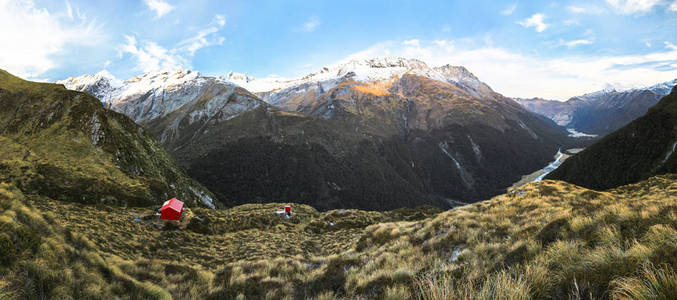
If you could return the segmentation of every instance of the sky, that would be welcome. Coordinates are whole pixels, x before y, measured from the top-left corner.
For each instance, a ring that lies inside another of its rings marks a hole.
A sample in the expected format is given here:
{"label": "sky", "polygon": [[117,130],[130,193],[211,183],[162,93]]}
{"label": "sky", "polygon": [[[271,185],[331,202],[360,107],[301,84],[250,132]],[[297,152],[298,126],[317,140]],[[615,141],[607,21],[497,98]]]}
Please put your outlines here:
{"label": "sky", "polygon": [[350,0],[336,1],[262,1],[148,0],[126,1],[58,0],[0,0],[0,68],[30,80],[51,81],[106,70],[122,80],[150,71],[181,68],[195,70],[207,76],[218,76],[233,71],[256,77],[299,77],[321,68],[351,58],[366,58],[380,56],[400,56],[420,59],[433,66],[447,64],[464,66],[498,92],[511,97],[538,97],[559,100],[606,88],[620,89],[645,86],[677,78],[677,0],[519,1],[512,0],[436,1],[354,1]]}

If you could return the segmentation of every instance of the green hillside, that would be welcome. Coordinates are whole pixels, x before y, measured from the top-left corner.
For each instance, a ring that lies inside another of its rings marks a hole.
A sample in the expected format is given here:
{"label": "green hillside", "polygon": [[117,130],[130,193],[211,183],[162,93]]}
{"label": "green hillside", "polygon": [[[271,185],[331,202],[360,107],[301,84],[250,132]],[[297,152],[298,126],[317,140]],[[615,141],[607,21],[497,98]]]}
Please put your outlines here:
{"label": "green hillside", "polygon": [[95,204],[130,205],[134,206],[160,203],[171,197],[177,196],[192,206],[201,205],[212,196],[207,190],[189,178],[175,164],[171,158],[157,142],[140,127],[124,115],[105,109],[98,100],[88,94],[66,90],[62,85],[25,81],[0,70],[0,149],[0,181],[13,183],[25,193],[42,195],[61,200]]}

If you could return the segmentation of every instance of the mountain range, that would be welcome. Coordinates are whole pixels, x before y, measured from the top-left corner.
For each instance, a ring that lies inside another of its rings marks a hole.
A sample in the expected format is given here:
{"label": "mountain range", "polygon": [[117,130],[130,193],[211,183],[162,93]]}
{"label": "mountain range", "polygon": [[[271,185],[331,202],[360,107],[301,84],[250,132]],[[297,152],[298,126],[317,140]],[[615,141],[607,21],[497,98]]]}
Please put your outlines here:
{"label": "mountain range", "polygon": [[220,77],[206,77],[191,71],[155,72],[120,81],[102,73],[72,78],[59,82],[69,88],[87,92],[99,98],[107,107],[127,115],[156,136],[191,176],[213,191],[221,201],[230,205],[255,202],[288,201],[310,204],[321,209],[339,208],[388,209],[426,204],[449,208],[459,202],[474,202],[501,193],[522,175],[530,173],[547,164],[560,147],[566,147],[575,142],[563,128],[546,118],[527,111],[516,102],[495,92],[465,68],[453,66],[430,67],[420,60],[400,58],[377,58],[345,61],[296,79],[254,79],[247,75],[231,73]]}
{"label": "mountain range", "polygon": [[612,89],[607,89],[571,98],[565,102],[536,98],[528,99],[518,98],[514,99],[530,111],[546,116],[554,121],[559,125],[568,128],[573,134],[580,133],[603,136],[612,132],[624,126],[647,112],[648,108],[657,103],[661,98],[670,93],[673,86],[677,85],[677,79],[648,87],[619,91]]}
{"label": "mountain range", "polygon": [[[350,153],[352,147],[384,146],[378,156],[366,150],[340,162],[374,163],[373,159],[393,157],[386,152],[439,155],[444,159],[431,161],[458,171],[468,162],[459,159],[464,136],[470,141],[470,157],[482,162],[491,149],[483,138],[508,144],[493,144],[508,159],[523,158],[509,152],[514,148],[535,155],[520,144],[559,136],[569,141],[563,128],[525,110],[511,100],[494,93],[480,98],[448,83],[415,74],[397,75],[385,89],[378,83],[345,79],[319,97],[309,97],[297,111],[286,111],[270,105],[244,89],[217,78],[203,78],[184,71],[174,77],[194,76],[190,84],[162,87],[160,93],[129,97],[127,107],[143,107],[131,113],[146,130],[126,115],[105,108],[115,106],[115,97],[104,103],[85,93],[67,90],[61,85],[23,81],[3,71],[0,80],[0,165],[0,298],[149,299],[440,299],[563,299],[620,299],[676,295],[675,195],[677,180],[675,173],[675,135],[677,87],[643,116],[567,160],[551,174],[588,185],[601,182],[641,181],[600,192],[557,180],[535,181],[488,200],[445,211],[430,207],[402,208],[384,212],[343,209],[323,211],[294,202],[292,218],[274,213],[288,203],[248,204],[222,209],[222,203],[198,183],[187,177],[154,136],[166,138],[163,146],[176,146],[171,155],[191,157],[192,151],[181,145],[180,139],[205,155],[199,169],[219,182],[229,171],[243,177],[253,170],[258,178],[281,173],[293,178],[325,162],[318,160],[295,161],[302,168],[292,169],[278,161],[298,160],[304,153],[320,159],[312,150],[298,155],[298,150],[335,144],[336,149]],[[180,223],[166,223],[152,216],[161,201],[174,194],[187,202]],[[332,173],[319,169],[303,180],[324,179]],[[555,127],[556,135],[543,134],[538,124]],[[372,168],[355,165],[348,176]],[[499,128],[515,141],[495,136]],[[210,165],[229,170],[221,174],[209,169]],[[390,132],[397,132],[391,145],[386,142]],[[403,109],[399,101],[410,103],[412,110]],[[399,166],[396,159],[386,161],[392,168]],[[303,149],[302,142],[319,142]],[[176,73],[157,73],[156,79]],[[221,151],[228,152],[222,157],[210,156]],[[232,176],[228,187],[238,187]],[[174,95],[198,95],[180,99]],[[267,189],[270,181],[256,187]],[[319,134],[332,134],[322,141]],[[440,170],[427,165],[424,170]],[[112,83],[109,90],[121,88]]]}

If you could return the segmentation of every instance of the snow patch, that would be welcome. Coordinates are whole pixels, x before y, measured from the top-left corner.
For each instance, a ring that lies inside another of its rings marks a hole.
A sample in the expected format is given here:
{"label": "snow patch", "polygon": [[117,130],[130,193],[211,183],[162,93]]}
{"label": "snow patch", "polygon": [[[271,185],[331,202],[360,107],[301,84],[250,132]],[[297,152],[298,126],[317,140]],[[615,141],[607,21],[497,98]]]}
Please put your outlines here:
{"label": "snow patch", "polygon": [[518,120],[518,123],[521,128],[527,131],[527,132],[532,138],[537,139],[538,139],[538,137],[532,129],[527,126],[520,120]]}
{"label": "snow patch", "polygon": [[472,187],[474,183],[474,181],[470,175],[466,173],[459,162],[448,150],[449,146],[447,142],[443,141],[438,144],[438,145],[442,152],[453,161],[457,169],[462,180],[468,189],[472,189]]}
{"label": "snow patch", "polygon": [[482,158],[482,154],[479,145],[476,144],[469,135],[467,135],[472,147],[472,149],[475,154],[477,161],[480,162]]}
{"label": "snow patch", "polygon": [[464,250],[462,246],[457,246],[453,248],[451,254],[449,258],[447,258],[447,262],[454,262],[458,261],[459,257],[464,254],[470,252],[469,250],[465,249]]}
{"label": "snow patch", "polygon": [[189,186],[190,189],[202,202],[204,204],[210,208],[214,210],[215,206],[213,203],[213,200],[208,194],[203,191],[193,187],[194,186]]}
{"label": "snow patch", "polygon": [[567,130],[569,133],[568,137],[581,138],[593,138],[598,136],[599,135],[593,134],[588,134],[576,131],[575,129],[571,128],[567,128]]}
{"label": "snow patch", "polygon": [[661,164],[663,164],[667,162],[667,161],[672,155],[675,151],[677,146],[677,142],[674,142],[671,149],[666,155],[664,159]]}

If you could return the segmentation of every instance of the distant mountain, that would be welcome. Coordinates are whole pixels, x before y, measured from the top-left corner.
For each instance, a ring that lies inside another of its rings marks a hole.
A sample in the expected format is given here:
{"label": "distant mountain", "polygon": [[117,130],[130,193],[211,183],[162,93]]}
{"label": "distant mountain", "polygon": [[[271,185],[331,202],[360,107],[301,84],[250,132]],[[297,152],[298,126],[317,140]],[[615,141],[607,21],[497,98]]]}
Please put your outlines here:
{"label": "distant mountain", "polygon": [[179,197],[190,206],[201,205],[211,207],[216,205],[212,194],[199,184],[189,178],[176,165],[158,142],[126,116],[103,108],[97,99],[85,93],[66,90],[62,85],[25,81],[0,70],[0,123],[0,181],[16,184],[25,194],[39,194],[55,199],[87,203],[147,206],[160,203],[172,197]]}
{"label": "distant mountain", "polygon": [[239,73],[231,73],[221,78],[239,85],[255,93],[267,102],[287,110],[295,110],[299,95],[320,94],[334,87],[348,78],[358,82],[373,82],[386,81],[401,77],[406,74],[419,76],[451,84],[463,90],[468,94],[474,97],[490,97],[493,92],[489,86],[482,82],[464,67],[447,65],[439,67],[430,67],[420,60],[395,57],[381,57],[369,59],[353,59],[332,66],[328,66],[300,78],[291,79],[279,78],[270,78],[258,79]]}
{"label": "distant mountain", "polygon": [[608,135],[580,153],[567,160],[556,170],[546,178],[564,180],[582,186],[598,189],[605,189],[639,181],[658,174],[671,173],[677,173],[677,157],[674,153],[677,145],[677,88],[673,88],[672,92],[667,96],[663,97],[658,104],[651,107],[645,115],[631,122],[624,127]]}
{"label": "distant mountain", "polygon": [[551,160],[558,146],[570,142],[566,137],[566,132],[551,121],[530,113],[511,100],[495,92],[465,68],[452,66],[430,67],[418,60],[398,58],[378,58],[362,60],[353,60],[322,69],[298,79],[254,79],[245,75],[238,75],[247,82],[232,80],[254,92],[267,102],[282,109],[345,125],[345,131],[359,132],[366,136],[385,138],[396,145],[395,149],[406,149],[407,156],[398,153],[398,159],[405,158],[400,169],[413,169],[412,180],[426,192],[466,201],[476,201],[501,192],[509,181],[516,181],[514,175],[541,167]]}
{"label": "distant mountain", "polygon": [[181,108],[188,103],[196,104],[197,102],[214,99],[217,101],[209,101],[210,105],[199,112],[212,116],[219,112],[221,117],[229,118],[254,107],[260,103],[257,99],[252,102],[243,103],[239,106],[229,105],[227,113],[221,110],[222,106],[228,101],[231,93],[248,94],[250,99],[257,98],[245,90],[225,81],[212,77],[205,77],[196,72],[188,70],[173,70],[147,73],[124,81],[119,80],[104,71],[94,75],[83,75],[56,82],[70,89],[87,92],[100,99],[106,106],[126,115],[139,123],[165,116]]}
{"label": "distant mountain", "polygon": [[[419,60],[396,58],[381,58],[369,60],[351,61],[325,68],[298,79],[255,79],[246,75],[233,73],[217,78],[200,76],[197,72],[184,71],[147,74],[125,81],[100,98],[113,109],[127,114],[156,135],[195,179],[203,183],[228,204],[279,201],[290,201],[309,204],[322,209],[339,208],[388,209],[425,204],[448,207],[457,201],[471,202],[485,199],[502,192],[520,177],[546,165],[561,146],[570,143],[565,130],[546,118],[530,113],[515,102],[493,91],[463,67],[444,66],[432,69]],[[80,77],[68,79],[65,83],[71,88],[84,80]],[[91,86],[83,85],[78,88],[85,91]]]}
{"label": "distant mountain", "polygon": [[604,90],[572,98],[564,102],[538,98],[528,99],[514,99],[531,111],[548,117],[558,124],[582,133],[601,135],[605,135],[618,129],[644,114],[649,107],[657,103],[659,99],[668,94],[673,86],[677,85],[677,79],[645,88],[622,91],[610,90]]}

